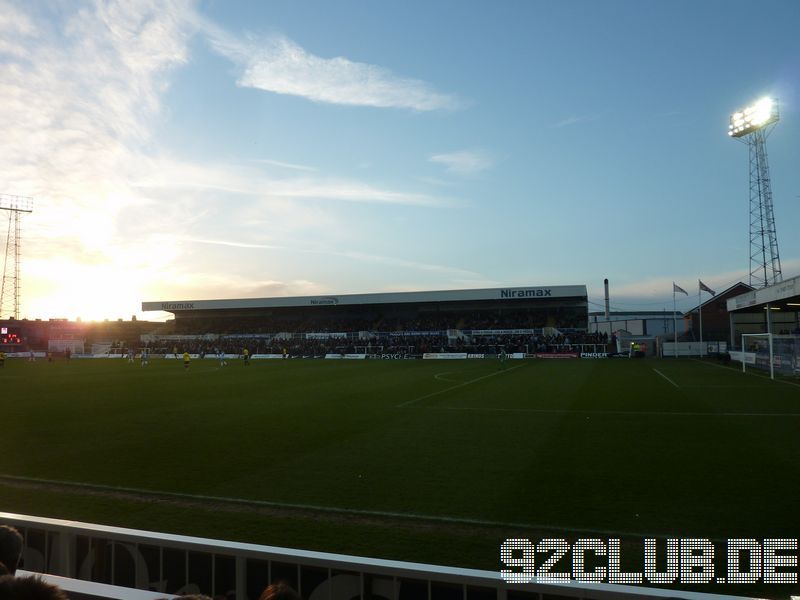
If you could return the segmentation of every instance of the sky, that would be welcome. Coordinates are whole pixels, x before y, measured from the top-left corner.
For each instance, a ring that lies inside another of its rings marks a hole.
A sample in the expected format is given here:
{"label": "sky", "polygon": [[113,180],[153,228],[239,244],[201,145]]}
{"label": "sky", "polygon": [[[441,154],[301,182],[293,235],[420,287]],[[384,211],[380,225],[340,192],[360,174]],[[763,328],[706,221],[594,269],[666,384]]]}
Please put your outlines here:
{"label": "sky", "polygon": [[[142,301],[586,284],[592,311],[602,308],[604,277],[610,280],[612,310],[659,310],[672,307],[672,281],[690,292],[677,303],[683,311],[697,304],[697,278],[718,291],[749,276],[748,147],[727,136],[729,114],[768,94],[779,99],[781,119],[767,139],[777,232],[784,278],[800,274],[800,2],[555,0],[253,1],[200,0],[0,1],[0,193],[34,197],[34,211],[22,217],[20,318],[167,318],[167,313],[141,313]],[[0,241],[5,242],[7,212],[0,213]]]}

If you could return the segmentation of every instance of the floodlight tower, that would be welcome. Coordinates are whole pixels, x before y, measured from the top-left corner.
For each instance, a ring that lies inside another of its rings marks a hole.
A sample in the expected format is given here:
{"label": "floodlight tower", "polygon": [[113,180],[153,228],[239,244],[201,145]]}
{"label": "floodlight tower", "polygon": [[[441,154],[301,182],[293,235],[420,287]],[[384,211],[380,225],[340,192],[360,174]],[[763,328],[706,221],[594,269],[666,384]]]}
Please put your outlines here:
{"label": "floodlight tower", "polygon": [[0,285],[0,318],[10,316],[15,319],[19,319],[19,282],[21,238],[20,231],[20,218],[22,213],[30,213],[33,209],[33,198],[0,194],[0,210],[8,211],[8,225],[3,266],[2,285]]}
{"label": "floodlight tower", "polygon": [[779,119],[778,105],[776,101],[770,98],[763,98],[757,102],[731,115],[728,135],[747,144],[749,152],[750,192],[750,286],[761,288],[782,281],[782,276],[773,209],[772,194],[766,148],[766,139]]}

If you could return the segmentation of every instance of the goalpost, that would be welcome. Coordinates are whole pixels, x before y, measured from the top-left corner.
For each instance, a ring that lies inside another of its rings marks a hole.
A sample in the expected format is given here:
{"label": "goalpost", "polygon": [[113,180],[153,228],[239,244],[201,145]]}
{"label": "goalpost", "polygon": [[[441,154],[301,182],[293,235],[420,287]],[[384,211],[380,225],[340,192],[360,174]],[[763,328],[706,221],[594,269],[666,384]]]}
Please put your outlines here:
{"label": "goalpost", "polygon": [[742,372],[745,373],[747,361],[745,356],[748,349],[747,341],[750,341],[750,347],[754,352],[756,356],[754,365],[759,365],[759,355],[765,354],[765,348],[767,348],[769,369],[770,373],[770,378],[774,380],[774,362],[772,338],[774,334],[768,333],[760,333],[758,334],[742,334]]}
{"label": "goalpost", "polygon": [[769,370],[771,379],[774,379],[776,370],[780,374],[794,376],[800,375],[800,335],[778,335],[770,333],[761,333],[759,334],[742,334],[742,371],[746,372],[747,361],[745,356],[748,351],[755,354],[755,361],[751,363],[754,368]]}

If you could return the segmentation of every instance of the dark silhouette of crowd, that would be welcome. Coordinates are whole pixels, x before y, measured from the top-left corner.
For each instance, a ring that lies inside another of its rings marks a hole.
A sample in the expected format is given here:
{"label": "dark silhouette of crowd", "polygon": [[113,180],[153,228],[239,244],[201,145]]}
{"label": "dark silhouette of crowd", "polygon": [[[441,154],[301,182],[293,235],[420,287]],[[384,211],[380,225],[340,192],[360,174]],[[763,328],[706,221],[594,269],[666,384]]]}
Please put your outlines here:
{"label": "dark silhouette of crowd", "polygon": [[13,527],[2,525],[0,529],[0,600],[68,600],[67,595],[58,587],[45,582],[41,577],[33,575],[20,577],[16,576],[17,570],[23,551],[23,539],[20,533]]}
{"label": "dark silhouette of crowd", "polygon": [[[0,600],[68,600],[68,595],[59,587],[46,582],[40,575],[31,575],[17,576],[17,570],[23,554],[24,542],[22,535],[13,527],[5,525],[0,525]],[[301,600],[301,596],[286,582],[279,581],[269,585],[261,594],[258,600]],[[197,594],[178,596],[178,600],[213,600],[209,596]]]}
{"label": "dark silhouette of crowd", "polygon": [[0,574],[7,575],[14,575],[17,569],[22,555],[23,545],[23,538],[15,528],[3,524],[0,528]]}
{"label": "dark silhouette of crowd", "polygon": [[[334,335],[317,332],[310,334],[295,334],[288,339],[267,334],[257,335],[221,335],[213,339],[189,336],[181,337],[171,336],[151,343],[147,346],[152,354],[180,354],[187,352],[204,357],[222,354],[240,356],[246,347],[250,355],[287,355],[291,357],[322,357],[328,354],[355,354],[378,355],[386,354],[419,355],[426,353],[444,353],[448,352],[481,354],[520,353],[592,352],[604,351],[609,341],[608,334],[577,331],[554,334],[532,333],[448,335],[448,331],[434,332],[402,332]],[[126,357],[128,349],[120,349],[119,353]],[[141,344],[132,350],[138,354],[142,348]]]}
{"label": "dark silhouette of crowd", "polygon": [[570,329],[585,326],[585,314],[576,309],[556,307],[544,310],[495,310],[440,312],[399,312],[387,314],[377,312],[366,316],[363,311],[349,313],[340,311],[335,315],[299,310],[265,316],[239,317],[199,317],[183,316],[175,322],[176,334],[234,334],[238,333],[267,334],[312,332],[325,333],[368,331],[387,332],[436,332],[450,329],[467,330],[504,329],[536,329],[551,326],[557,323],[560,328]]}

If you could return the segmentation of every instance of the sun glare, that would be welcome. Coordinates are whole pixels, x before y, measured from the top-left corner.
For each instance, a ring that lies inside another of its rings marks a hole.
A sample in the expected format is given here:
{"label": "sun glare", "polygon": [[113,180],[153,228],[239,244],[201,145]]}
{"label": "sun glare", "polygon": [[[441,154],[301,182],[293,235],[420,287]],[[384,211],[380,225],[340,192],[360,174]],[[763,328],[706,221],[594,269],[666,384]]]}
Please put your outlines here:
{"label": "sun glare", "polygon": [[47,261],[30,261],[26,266],[26,288],[23,292],[22,318],[62,318],[90,320],[114,319],[118,318],[129,319],[136,313],[139,318],[140,308],[138,302],[141,296],[137,274],[114,264],[81,265],[66,259],[58,259]]}

